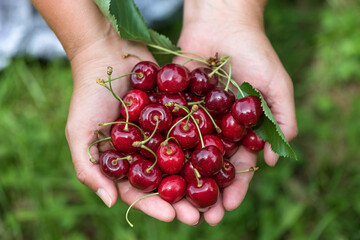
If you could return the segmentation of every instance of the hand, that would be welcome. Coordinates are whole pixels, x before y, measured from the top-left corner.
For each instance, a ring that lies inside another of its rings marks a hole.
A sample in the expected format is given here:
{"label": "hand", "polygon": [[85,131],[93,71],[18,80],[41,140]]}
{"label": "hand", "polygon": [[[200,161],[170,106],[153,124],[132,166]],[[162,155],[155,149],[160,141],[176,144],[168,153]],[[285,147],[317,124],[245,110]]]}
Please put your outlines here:
{"label": "hand", "polygon": [[[262,12],[263,6],[258,6],[253,3],[244,3],[240,1],[227,2],[226,7],[223,2],[201,1],[185,1],[183,29],[178,44],[185,51],[196,52],[208,57],[213,57],[217,52],[220,56],[231,56],[232,76],[239,84],[244,81],[249,82],[262,93],[279,125],[288,141],[292,140],[297,134],[297,129],[293,93],[293,86],[290,78],[280,61],[264,32],[262,21]],[[219,204],[209,209],[204,215],[205,219],[209,224],[214,225],[221,221],[225,209],[230,211],[235,209],[239,206],[246,194],[247,189],[253,173],[236,174],[235,182],[225,189],[222,196],[222,205],[220,199]],[[237,170],[244,170],[256,164],[257,155],[248,151],[241,146],[238,151],[231,159]],[[264,148],[264,159],[269,166],[274,166],[280,157],[271,150],[270,146],[267,142]],[[190,70],[201,65],[192,62],[186,65]],[[182,58],[175,58],[175,62],[182,63],[186,60]]]}

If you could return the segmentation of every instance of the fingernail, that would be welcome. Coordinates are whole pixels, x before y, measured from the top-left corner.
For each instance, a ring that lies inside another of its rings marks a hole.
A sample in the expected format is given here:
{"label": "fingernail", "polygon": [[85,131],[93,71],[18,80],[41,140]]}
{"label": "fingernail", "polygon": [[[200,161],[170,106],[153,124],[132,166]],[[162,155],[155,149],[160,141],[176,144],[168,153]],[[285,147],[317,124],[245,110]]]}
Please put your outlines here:
{"label": "fingernail", "polygon": [[99,188],[96,193],[109,208],[111,208],[112,202],[111,198],[110,197],[106,191],[104,189],[100,188]]}

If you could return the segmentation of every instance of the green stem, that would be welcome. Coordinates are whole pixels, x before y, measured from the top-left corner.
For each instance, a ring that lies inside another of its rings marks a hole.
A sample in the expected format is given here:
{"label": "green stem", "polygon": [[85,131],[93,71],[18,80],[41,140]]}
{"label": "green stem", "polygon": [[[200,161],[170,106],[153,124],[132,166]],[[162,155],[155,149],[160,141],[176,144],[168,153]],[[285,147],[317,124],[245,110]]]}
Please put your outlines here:
{"label": "green stem", "polygon": [[201,176],[197,169],[195,168],[193,168],[194,172],[198,185],[196,186],[201,187],[202,185],[200,181]]}
{"label": "green stem", "polygon": [[141,73],[130,72],[132,73],[128,73],[112,79],[107,79],[109,80],[104,81],[105,83],[109,82],[109,83],[115,80],[131,75],[138,75],[140,78],[143,77],[143,74]]}
{"label": "green stem", "polygon": [[[238,84],[237,84],[235,80],[231,79],[231,83],[236,87],[242,96],[243,97],[245,97],[245,95]],[[222,71],[224,74],[225,72],[225,75],[220,73],[221,72],[217,72],[217,73],[219,76],[227,78],[227,74],[226,71],[225,71],[222,69],[219,70]]]}
{"label": "green stem", "polygon": [[232,70],[230,62],[229,62],[228,66],[229,64],[229,70],[227,84],[225,88],[225,91],[228,91],[230,85],[231,79]]}
{"label": "green stem", "polygon": [[217,125],[215,121],[211,115],[205,107],[201,105],[199,105],[205,112],[209,117],[211,120],[214,126],[216,131],[218,132],[216,133],[221,133],[221,128]]}
{"label": "green stem", "polygon": [[124,59],[131,56],[132,57],[134,57],[141,61],[143,61],[143,59],[136,55],[132,54],[124,54],[123,57]]}
{"label": "green stem", "polygon": [[181,64],[182,66],[186,66],[184,65],[190,62],[194,60],[190,59]]}
{"label": "green stem", "polygon": [[188,102],[189,107],[190,106],[193,105],[197,105],[205,102],[203,101],[205,100],[199,100],[201,101],[192,102]]}
{"label": "green stem", "polygon": [[206,57],[198,53],[187,51],[180,50],[177,52],[187,54],[191,54],[199,57],[205,60],[206,58]]}
{"label": "green stem", "polygon": [[89,145],[87,151],[89,158],[90,162],[94,163],[98,163],[97,162],[92,156],[90,153],[90,148],[94,145],[100,142],[104,141],[111,140],[111,137],[106,137],[108,138],[105,138],[98,140],[94,142]]}
{"label": "green stem", "polygon": [[127,222],[130,226],[131,227],[133,227],[133,224],[129,221],[128,217],[130,209],[139,201],[147,197],[158,195],[160,194],[157,191],[156,193],[152,193],[144,196],[138,199],[130,205],[126,212],[126,213],[125,217]]}
{"label": "green stem", "polygon": [[225,60],[217,67],[209,74],[209,78],[210,77],[216,73],[220,69],[229,61],[230,57],[231,56],[226,56],[226,58],[224,57]]}
{"label": "green stem", "polygon": [[236,171],[235,173],[239,173],[254,172],[256,171],[260,168],[258,167],[251,167],[248,169],[240,171]]}
{"label": "green stem", "polygon": [[146,172],[150,172],[152,168],[154,168],[157,162],[157,156],[151,149],[144,145],[141,145],[141,148],[143,148],[150,152],[150,153],[154,155],[155,159],[155,160],[152,166],[150,166],[147,170],[146,168]]}
{"label": "green stem", "polygon": [[130,156],[125,156],[127,157],[117,158],[111,161],[111,163],[114,167],[116,165],[119,160],[127,159],[125,160],[130,161],[132,160],[132,157]]}
{"label": "green stem", "polygon": [[[118,121],[117,122],[113,122],[103,123],[98,124],[98,126],[107,126],[121,123],[126,124],[132,125],[133,126],[140,130],[142,134],[144,137],[145,140],[146,136],[142,129],[138,126],[135,124],[130,122]],[[124,129],[125,131],[125,128]]]}
{"label": "green stem", "polygon": [[140,141],[135,141],[132,145],[135,147],[140,147],[140,146],[145,144],[149,141],[151,140],[151,139],[155,134],[158,128],[159,122],[159,120],[157,116],[154,117],[156,121],[156,125],[151,135],[147,138],[144,139],[146,140]]}
{"label": "green stem", "polygon": [[[171,131],[175,128],[174,127],[184,120],[189,117],[189,114],[186,115],[186,116],[176,122],[170,129],[167,134],[167,140],[170,136]],[[188,111],[187,113],[189,113]]]}
{"label": "green stem", "polygon": [[[103,132],[99,130],[95,130],[94,132],[95,136],[96,134],[99,140],[100,138],[100,134],[103,138],[107,138],[107,137]],[[115,148],[112,142],[110,140],[109,142],[112,148]]]}

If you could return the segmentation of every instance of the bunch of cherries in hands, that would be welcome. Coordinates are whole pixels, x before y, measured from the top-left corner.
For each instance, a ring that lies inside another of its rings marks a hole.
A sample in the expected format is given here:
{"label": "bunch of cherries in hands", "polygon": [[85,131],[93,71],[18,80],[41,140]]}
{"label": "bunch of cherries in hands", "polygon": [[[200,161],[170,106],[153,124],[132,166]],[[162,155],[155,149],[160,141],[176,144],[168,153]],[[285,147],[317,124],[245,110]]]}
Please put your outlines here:
{"label": "bunch of cherries in hands", "polygon": [[167,202],[174,203],[185,197],[195,208],[206,209],[216,203],[221,189],[231,185],[236,173],[256,171],[257,167],[237,171],[232,163],[228,160],[237,150],[240,144],[249,150],[256,152],[264,148],[264,142],[250,129],[260,122],[263,114],[260,99],[256,96],[245,96],[237,101],[228,84],[235,81],[224,71],[218,71],[225,62],[218,59],[212,59],[212,63],[216,60],[217,64],[211,64],[211,58],[208,66],[197,68],[190,72],[185,66],[177,64],[166,64],[160,68],[154,63],[149,61],[141,61],[135,65],[131,72],[121,77],[128,77],[133,88],[121,98],[112,90],[111,82],[119,78],[111,78],[113,68],[107,67],[108,80],[98,79],[97,82],[108,89],[121,102],[120,107],[121,117],[114,122],[98,124],[104,126],[111,125],[111,137],[105,137],[93,143],[88,148],[101,141],[110,141],[112,148],[102,153],[98,161],[92,158],[89,151],[90,160],[99,164],[100,169],[106,176],[115,181],[126,178],[134,188],[151,193],[145,196],[158,195]]}

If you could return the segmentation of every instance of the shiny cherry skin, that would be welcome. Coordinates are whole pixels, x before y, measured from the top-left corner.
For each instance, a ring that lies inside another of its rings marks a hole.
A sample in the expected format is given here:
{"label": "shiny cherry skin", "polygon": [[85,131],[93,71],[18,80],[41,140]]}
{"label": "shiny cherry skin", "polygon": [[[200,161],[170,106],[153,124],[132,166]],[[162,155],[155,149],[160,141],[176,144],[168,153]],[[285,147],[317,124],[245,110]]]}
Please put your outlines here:
{"label": "shiny cherry skin", "polygon": [[218,88],[215,88],[209,92],[205,97],[204,102],[206,107],[211,113],[218,114],[224,114],[228,112],[231,108],[232,105],[235,100],[235,97],[231,91],[226,91],[222,89]]}
{"label": "shiny cherry skin", "polygon": [[139,89],[146,92],[151,90],[155,88],[157,75],[159,68],[155,63],[148,61],[142,61],[138,63],[137,63],[132,70],[132,72],[138,73],[141,75],[130,75],[130,82],[133,88],[135,89]]}
{"label": "shiny cherry skin", "polygon": [[225,159],[222,167],[218,174],[216,174],[214,178],[220,188],[224,188],[230,185],[233,181],[235,177],[235,169],[234,165],[230,162],[226,160]]}
{"label": "shiny cherry skin", "polygon": [[185,158],[184,153],[179,145],[176,144],[172,142],[168,142],[168,147],[166,146],[159,146],[156,152],[156,153],[158,160],[158,164],[163,173],[170,174],[175,174],[181,171],[185,163]]}
{"label": "shiny cherry skin", "polygon": [[161,182],[158,188],[159,196],[164,200],[170,203],[175,203],[182,199],[184,197],[187,185],[185,179],[178,175],[171,175],[166,177],[161,181]]}
{"label": "shiny cherry skin", "polygon": [[206,178],[201,178],[199,179],[200,183],[200,186],[197,182],[189,183],[186,189],[186,197],[187,199],[191,204],[197,208],[205,208],[210,207],[216,203],[218,198],[219,192],[219,188],[215,180],[211,178],[208,178],[204,177]]}
{"label": "shiny cherry skin", "polygon": [[[178,94],[163,94],[159,96],[158,102],[163,105],[166,106],[166,104],[170,103],[175,103],[179,105],[187,107],[187,103],[185,99],[181,94],[177,93]],[[174,111],[175,106],[167,106],[171,112],[174,118],[175,117],[179,117],[187,115],[186,111],[182,109],[177,110],[179,111]]]}
{"label": "shiny cherry skin", "polygon": [[179,93],[180,94],[184,97],[187,102],[195,102],[203,100],[203,97],[193,95],[193,94],[187,91],[184,91]]}
{"label": "shiny cherry skin", "polygon": [[145,157],[138,152],[136,152],[132,153],[126,154],[126,156],[130,156],[131,158],[130,162],[129,160],[130,165],[131,165],[135,162],[139,160],[147,160]]}
{"label": "shiny cherry skin", "polygon": [[143,191],[144,192],[150,192],[156,189],[159,185],[161,181],[162,177],[161,171],[157,165],[155,165],[152,169],[148,170],[153,164],[151,161],[147,160],[136,160],[131,166],[128,173],[128,178],[131,185],[136,188]]}
{"label": "shiny cherry skin", "polygon": [[246,127],[252,127],[256,125],[260,120],[263,115],[260,98],[256,96],[247,96],[245,97],[240,99],[236,101],[233,105],[231,109],[231,112],[235,120],[239,123]]}
{"label": "shiny cherry skin", "polygon": [[119,152],[124,153],[129,153],[137,151],[138,149],[137,147],[133,147],[132,144],[136,141],[141,141],[143,140],[143,136],[140,130],[136,127],[132,125],[128,124],[128,132],[124,129],[126,124],[124,123],[119,123],[121,124],[117,124],[112,128],[111,133],[111,140],[114,146]]}
{"label": "shiny cherry skin", "polygon": [[174,93],[182,91],[186,89],[189,83],[189,79],[188,72],[184,67],[178,64],[168,63],[170,64],[166,64],[162,67],[160,69],[157,75],[157,84],[159,89],[164,92]]}
{"label": "shiny cherry skin", "polygon": [[[150,149],[155,153],[158,148],[160,145],[164,140],[163,136],[159,133],[155,133],[153,137],[146,143],[144,145]],[[140,148],[140,153],[146,158],[150,159],[154,159],[155,157],[153,154],[146,149],[142,148]],[[152,133],[148,132],[145,132],[145,134],[148,138]]]}
{"label": "shiny cherry skin", "polygon": [[157,103],[158,105],[159,101],[159,95],[157,93],[153,92],[148,92],[150,93],[147,93],[151,104],[152,103]]}
{"label": "shiny cherry skin", "polygon": [[[225,153],[225,149],[223,144],[221,140],[215,135],[206,135],[204,136],[203,137],[204,145],[207,146],[214,146],[218,148],[222,154],[223,156]],[[195,150],[201,149],[202,147],[201,143],[195,147]]]}
{"label": "shiny cherry skin", "polygon": [[242,143],[243,146],[247,149],[254,152],[257,152],[263,149],[265,144],[265,140],[264,142],[260,137],[259,138],[253,130],[249,129],[247,135],[243,138]]}
{"label": "shiny cherry skin", "polygon": [[210,91],[216,87],[218,83],[218,77],[215,73],[211,76],[208,75],[212,72],[212,69],[204,67],[200,67],[195,69],[191,72],[189,77],[190,81],[188,88],[193,94],[200,96],[204,96]]}
{"label": "shiny cherry skin", "polygon": [[191,160],[190,160],[194,168],[196,168],[202,177],[211,177],[218,173],[222,167],[223,161],[223,157],[221,151],[216,147],[211,145],[200,149],[193,152],[191,156]]}
{"label": "shiny cherry skin", "polygon": [[246,134],[247,133],[247,129],[242,125],[237,122],[233,117],[231,113],[227,113],[222,119],[221,126],[222,127],[220,127],[222,131],[221,134],[227,139],[231,141],[236,142],[240,141]]}
{"label": "shiny cherry skin", "polygon": [[160,132],[167,129],[171,126],[172,121],[172,117],[171,113],[169,109],[163,105],[159,104],[149,104],[141,111],[139,119],[139,123],[142,129],[146,131],[153,132],[156,126],[156,119],[160,120],[159,121],[158,127],[156,131],[156,132]]}
{"label": "shiny cherry skin", "polygon": [[200,131],[203,135],[209,134],[213,132],[215,128],[209,116],[203,109],[199,107],[197,111],[192,114],[193,116],[197,121]]}
{"label": "shiny cherry skin", "polygon": [[225,138],[220,134],[217,134],[218,138],[220,139],[224,146],[225,152],[224,157],[229,158],[234,155],[237,151],[239,147],[239,144],[235,142],[230,141]]}
{"label": "shiny cherry skin", "polygon": [[130,165],[127,159],[124,159],[118,160],[114,162],[115,159],[117,159],[125,157],[115,150],[111,149],[102,153],[100,157],[99,164],[101,170],[103,174],[107,176],[109,178],[115,181],[119,180],[125,177],[127,174]]}
{"label": "shiny cherry skin", "polygon": [[186,162],[180,174],[186,181],[188,183],[197,183],[197,179],[195,175],[194,168],[190,161]]}
{"label": "shiny cherry skin", "polygon": [[[174,137],[178,142],[182,148],[187,149],[189,149],[195,147],[200,141],[200,139],[198,131],[192,119],[190,119],[186,126],[187,118],[176,125],[173,129],[170,134],[170,137]],[[174,120],[172,125],[176,124],[181,118],[178,118]]]}
{"label": "shiny cherry skin", "polygon": [[[148,95],[143,91],[137,89],[133,89],[133,90],[128,91],[123,98],[123,102],[124,101],[128,111],[129,117],[129,121],[132,122],[138,121],[140,114],[144,107],[150,104],[150,101]],[[123,104],[120,104],[120,112],[123,117],[126,118],[126,112],[124,107]]]}

